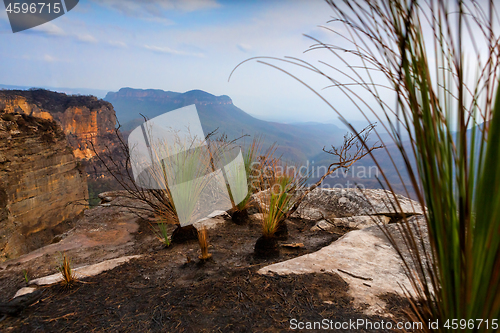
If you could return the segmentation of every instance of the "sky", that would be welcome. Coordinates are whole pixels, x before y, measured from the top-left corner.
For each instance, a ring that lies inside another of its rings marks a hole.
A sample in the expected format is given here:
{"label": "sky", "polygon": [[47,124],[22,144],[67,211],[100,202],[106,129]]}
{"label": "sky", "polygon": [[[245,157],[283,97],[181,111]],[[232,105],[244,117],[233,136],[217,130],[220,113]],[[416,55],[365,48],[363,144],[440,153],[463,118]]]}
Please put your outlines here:
{"label": "sky", "polygon": [[[181,92],[200,89],[215,95],[228,95],[239,108],[262,119],[286,122],[308,121],[321,122],[333,122],[338,118],[328,106],[300,83],[280,71],[252,60],[237,68],[228,82],[231,71],[241,62],[252,57],[261,56],[282,58],[286,56],[296,57],[316,63],[321,57],[319,53],[303,53],[313,42],[305,34],[332,43],[337,37],[319,26],[327,23],[333,12],[323,0],[253,1],[204,0],[81,0],[77,6],[65,15],[38,27],[13,34],[5,11],[0,11],[0,84],[10,85],[100,89],[108,91],[116,91],[123,87],[160,89]],[[319,89],[329,84],[319,77],[297,67],[282,66]],[[358,116],[348,114],[350,109],[341,107],[346,100],[340,93],[328,90],[327,96],[346,112],[346,118],[356,120]]]}

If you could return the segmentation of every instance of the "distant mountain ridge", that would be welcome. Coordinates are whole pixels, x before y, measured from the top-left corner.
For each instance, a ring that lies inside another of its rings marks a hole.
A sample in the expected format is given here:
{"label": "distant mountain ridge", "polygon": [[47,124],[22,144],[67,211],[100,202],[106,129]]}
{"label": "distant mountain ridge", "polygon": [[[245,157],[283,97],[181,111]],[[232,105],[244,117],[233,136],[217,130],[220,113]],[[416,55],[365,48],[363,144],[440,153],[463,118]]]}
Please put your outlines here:
{"label": "distant mountain ridge", "polygon": [[205,105],[208,104],[218,104],[222,105],[229,104],[233,104],[231,99],[227,95],[216,96],[200,90],[193,90],[183,93],[181,93],[156,89],[144,89],[122,88],[117,92],[110,92],[106,95],[105,100],[115,100],[121,98],[130,98],[139,99],[145,101],[154,101],[162,103],[182,103],[188,101],[193,103],[197,103]]}
{"label": "distant mountain ridge", "polygon": [[[333,124],[318,123],[313,120],[307,122],[286,124],[261,120],[253,117],[234,105],[228,96],[216,96],[200,90],[194,90],[183,93],[150,89],[146,90],[127,88],[123,88],[115,93],[108,93],[105,100],[113,104],[117,116],[125,131],[129,131],[138,126],[144,121],[139,113],[151,118],[172,110],[191,104],[196,104],[205,134],[219,127],[219,133],[225,133],[230,138],[236,138],[246,133],[251,136],[260,135],[264,136],[263,147],[269,146],[274,143],[278,144],[277,156],[282,156],[285,160],[295,162],[296,166],[306,166],[311,174],[309,182],[317,181],[325,172],[327,166],[336,161],[335,157],[324,152],[323,147],[329,149],[333,146],[338,147],[342,144],[344,136],[349,130],[340,128]],[[366,156],[347,171],[345,170],[326,179],[323,184],[328,187],[355,187],[358,183],[367,188],[380,188],[378,177],[382,177],[370,156]],[[413,196],[412,189],[408,195],[402,185],[399,177],[385,149],[380,149],[373,152],[391,182],[394,190],[405,195]],[[405,170],[405,164],[397,148],[388,137],[388,134],[382,131],[381,137],[384,139],[404,182],[409,185],[409,179]],[[371,135],[371,143],[377,141],[376,135]],[[361,131],[362,122],[358,122],[356,128]]]}
{"label": "distant mountain ridge", "polygon": [[323,147],[338,143],[342,139],[343,131],[333,124],[321,124],[317,125],[305,124],[286,124],[264,121],[253,117],[234,105],[230,97],[225,95],[216,96],[201,90],[193,90],[183,93],[153,89],[144,89],[123,88],[116,92],[109,92],[104,99],[113,104],[118,119],[124,132],[129,131],[138,126],[144,121],[140,114],[152,118],[167,112],[192,104],[196,105],[204,131],[208,133],[216,129],[221,133],[227,134],[229,138],[236,138],[246,134],[252,136],[263,136],[263,145],[268,146],[275,142],[279,145],[278,154],[289,160],[301,162],[321,153]]}

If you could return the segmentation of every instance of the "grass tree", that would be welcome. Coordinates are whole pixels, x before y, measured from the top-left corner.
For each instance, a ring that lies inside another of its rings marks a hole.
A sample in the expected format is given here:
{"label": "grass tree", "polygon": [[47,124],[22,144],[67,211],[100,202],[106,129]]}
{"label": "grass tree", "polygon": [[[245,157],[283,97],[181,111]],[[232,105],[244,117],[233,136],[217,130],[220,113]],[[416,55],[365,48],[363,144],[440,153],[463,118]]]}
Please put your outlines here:
{"label": "grass tree", "polygon": [[255,245],[255,255],[258,257],[272,257],[279,254],[279,250],[277,242],[278,238],[287,238],[287,229],[285,220],[289,216],[288,213],[295,203],[297,190],[303,188],[307,178],[299,173],[296,167],[287,165],[280,159],[269,157],[261,160],[258,170],[258,188],[263,190],[256,195],[258,203],[262,228],[262,235],[257,241]]}
{"label": "grass tree", "polygon": [[57,267],[57,269],[61,274],[62,279],[61,280],[61,285],[66,288],[70,288],[78,281],[73,270],[72,271],[71,263],[69,259],[65,253],[64,253],[62,254],[61,255],[61,261]]}
{"label": "grass tree", "polygon": [[[424,213],[425,229],[404,219],[398,226],[405,245],[398,244],[388,229],[383,229],[400,255],[413,289],[406,292],[412,304],[411,317],[427,324],[429,320],[439,320],[437,331],[496,332],[500,314],[500,178],[500,95],[498,88],[500,56],[499,23],[494,1],[436,0],[423,1],[409,0],[383,0],[337,1],[329,0],[329,4],[333,10],[333,19],[325,29],[335,37],[333,45],[310,37],[315,43],[309,50],[325,50],[324,56],[332,56],[330,61],[321,60],[317,66],[294,58],[279,59],[311,71],[330,81],[332,88],[345,94],[353,104],[369,120],[376,118],[395,146],[396,152],[389,150],[376,129],[375,133],[385,147],[386,158],[390,160],[404,185],[407,193],[414,192],[421,205],[427,207]],[[258,60],[281,71],[300,81],[331,107],[359,138],[359,133],[345,119],[325,95],[270,60]],[[388,174],[382,169],[381,184],[393,190]],[[402,210],[394,194],[395,208]],[[383,162],[371,154],[378,166]],[[402,169],[396,162],[398,157],[403,161]]]}
{"label": "grass tree", "polygon": [[[234,179],[233,183],[240,184],[237,186],[227,186],[230,194],[232,208],[228,212],[236,224],[243,224],[247,222],[248,218],[248,210],[252,205],[252,195],[260,190],[260,180],[258,169],[261,164],[270,159],[275,150],[275,145],[271,145],[265,152],[262,150],[261,137],[254,137],[251,143],[247,146],[243,143],[242,159],[242,163],[239,168],[234,168],[230,170]],[[239,150],[239,146],[235,146]]]}
{"label": "grass tree", "polygon": [[[149,180],[161,186],[146,187],[139,185],[134,176],[132,165],[134,163],[132,151],[117,127],[115,134],[118,139],[119,146],[101,153],[92,145],[95,154],[102,166],[126,193],[120,195],[140,201],[142,205],[133,204],[128,206],[124,204],[116,204],[122,207],[128,208],[142,218],[146,218],[153,213],[159,220],[158,226],[152,226],[153,231],[163,244],[169,247],[170,241],[179,242],[198,239],[197,230],[191,225],[182,228],[180,220],[194,222],[199,215],[200,201],[203,202],[213,192],[219,193],[224,192],[220,189],[214,189],[209,186],[214,185],[213,178],[202,176],[209,175],[213,171],[210,161],[211,151],[200,145],[200,138],[174,138],[172,142],[165,142],[161,140],[155,140],[150,147],[150,158],[153,164],[149,170]],[[216,132],[211,132],[204,139],[208,146],[212,141],[220,143],[216,146],[221,151],[235,142],[226,139],[216,138]],[[176,228],[169,239],[167,225],[175,225]],[[178,153],[171,152],[172,144],[177,147]],[[178,201],[174,203],[174,194]],[[218,185],[225,186],[223,183]]]}
{"label": "grass tree", "polygon": [[235,140],[228,142],[227,136],[223,136],[217,139],[209,141],[212,165],[214,170],[218,169],[223,170],[231,207],[228,212],[232,219],[237,224],[244,224],[248,218],[248,214],[247,210],[251,203],[251,196],[254,192],[251,185],[251,172],[252,164],[259,149],[259,139],[255,138],[249,146],[243,148],[239,145],[235,144]]}

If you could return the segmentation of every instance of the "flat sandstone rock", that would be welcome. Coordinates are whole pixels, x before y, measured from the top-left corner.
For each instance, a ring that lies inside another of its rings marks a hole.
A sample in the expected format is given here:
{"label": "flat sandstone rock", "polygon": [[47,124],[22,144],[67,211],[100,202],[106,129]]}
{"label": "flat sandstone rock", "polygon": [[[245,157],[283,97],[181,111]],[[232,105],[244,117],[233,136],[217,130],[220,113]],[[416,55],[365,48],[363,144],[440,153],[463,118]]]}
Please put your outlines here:
{"label": "flat sandstone rock", "polygon": [[24,287],[19,290],[18,290],[13,298],[15,298],[32,293],[38,289],[35,287]]}
{"label": "flat sandstone rock", "polygon": [[380,215],[374,215],[372,216],[356,216],[350,217],[334,218],[330,221],[322,220],[318,221],[311,229],[311,231],[325,230],[329,230],[335,227],[342,227],[347,228],[362,229],[378,225],[385,224],[389,224],[390,218],[386,216]]}
{"label": "flat sandstone rock", "polygon": [[[349,292],[354,299],[354,305],[363,308],[368,305],[363,311],[367,314],[377,314],[386,315],[385,304],[378,296],[387,293],[402,293],[401,285],[411,290],[410,282],[404,273],[401,260],[393,247],[384,235],[378,226],[375,226],[360,230],[351,231],[330,245],[323,248],[319,251],[261,268],[258,272],[262,274],[277,274],[281,275],[334,272],[340,275],[349,285]],[[425,228],[423,217],[414,217],[409,220],[412,225],[417,225],[421,228]],[[395,238],[401,243],[401,237],[395,224],[387,226]]]}
{"label": "flat sandstone rock", "polygon": [[227,219],[231,217],[229,215],[228,213],[224,211],[216,210],[210,214],[205,218],[199,220],[194,223],[193,222],[193,226],[199,230],[205,228],[208,230],[217,228],[218,226],[222,224],[227,223]]}
{"label": "flat sandstone rock", "polygon": [[[76,278],[81,279],[86,277],[93,276],[97,275],[105,271],[110,270],[127,262],[132,259],[141,257],[141,255],[133,255],[104,261],[93,265],[88,265],[73,269]],[[51,275],[35,279],[29,282],[30,285],[49,285],[57,283],[62,281],[62,277],[61,273],[57,273]]]}
{"label": "flat sandstone rock", "polygon": [[317,188],[306,196],[294,216],[311,220],[328,219],[358,216],[385,215],[385,216],[418,215],[423,214],[422,208],[418,202],[397,194],[395,195],[399,204],[397,204],[394,195],[389,191],[378,189],[368,189],[364,190],[356,189],[335,189]]}

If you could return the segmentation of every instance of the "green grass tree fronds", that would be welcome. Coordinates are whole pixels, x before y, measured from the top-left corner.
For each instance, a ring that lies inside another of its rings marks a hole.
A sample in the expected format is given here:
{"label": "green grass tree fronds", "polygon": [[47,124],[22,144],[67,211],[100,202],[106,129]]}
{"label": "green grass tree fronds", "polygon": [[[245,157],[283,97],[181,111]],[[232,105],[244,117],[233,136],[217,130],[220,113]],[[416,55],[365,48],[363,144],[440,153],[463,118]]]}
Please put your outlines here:
{"label": "green grass tree fronds", "polygon": [[267,160],[269,156],[273,154],[275,150],[275,144],[271,145],[265,152],[262,148],[260,136],[255,136],[249,145],[244,143],[237,145],[234,140],[230,142],[224,137],[218,140],[212,140],[209,142],[211,155],[214,162],[214,169],[219,168],[224,171],[225,178],[231,204],[231,208],[228,212],[235,223],[242,224],[246,222],[248,218],[248,209],[253,203],[251,199],[253,194],[261,190],[259,174],[258,170],[261,165],[261,161]]}
{"label": "green grass tree fronds", "polygon": [[284,222],[293,206],[297,197],[296,194],[298,190],[303,188],[308,178],[300,174],[296,167],[292,165],[288,165],[279,159],[273,157],[261,162],[263,167],[259,169],[260,186],[265,188],[257,196],[262,219],[262,232],[264,237],[273,237],[277,231],[280,225]]}
{"label": "green grass tree fronds", "polygon": [[165,195],[172,198],[176,213],[181,226],[191,224],[195,222],[199,219],[205,217],[203,209],[207,208],[205,204],[208,196],[225,193],[225,183],[222,174],[213,172],[211,156],[208,146],[205,142],[204,138],[182,138],[178,137],[175,141],[169,142],[158,140],[152,142],[151,147],[153,166],[150,170],[152,177],[158,185],[158,189],[166,191]]}
{"label": "green grass tree fronds", "polygon": [[163,221],[158,222],[160,223],[156,223],[157,227],[155,228],[151,223],[151,229],[159,241],[165,245],[165,247],[169,247],[171,244],[171,239],[170,241],[167,225],[168,224]]}
{"label": "green grass tree fronds", "polygon": [[[243,153],[243,157],[247,187],[247,196],[240,202],[235,206],[239,210],[243,210],[248,208],[250,204],[252,194],[256,193],[256,189],[253,183],[254,179],[253,174],[253,166],[257,163],[257,157],[261,156],[261,137],[254,137],[252,141],[248,146]],[[272,146],[271,149],[268,149],[268,153],[272,151]]]}
{"label": "green grass tree fronds", "polygon": [[[227,187],[231,194],[231,203],[234,210],[243,210],[249,207],[251,195],[258,191],[258,187],[254,185],[256,178],[254,174],[255,165],[259,164],[258,159],[267,159],[275,150],[273,145],[266,150],[266,152],[262,152],[261,137],[254,137],[251,143],[247,145],[244,142],[241,146],[234,143],[229,144],[225,142],[223,149],[219,149],[215,152],[219,157],[220,161],[219,163],[221,167],[225,167],[226,174],[231,175],[233,184]],[[238,159],[237,163],[232,163],[239,152],[241,152],[241,159]]]}
{"label": "green grass tree fronds", "polygon": [[[413,262],[406,264],[417,298],[413,303],[423,302],[423,307],[414,306],[414,317],[422,321],[439,319],[443,324],[452,319],[466,320],[479,319],[490,320],[489,325],[483,324],[478,331],[494,331],[491,321],[500,317],[500,278],[498,274],[500,266],[500,197],[490,190],[499,184],[499,161],[498,146],[493,139],[498,136],[499,108],[497,101],[499,52],[498,40],[494,33],[495,26],[493,1],[484,9],[477,2],[455,1],[418,2],[414,1],[381,1],[347,8],[331,3],[343,23],[350,27],[352,33],[364,34],[378,48],[379,58],[358,42],[355,49],[365,61],[385,74],[397,97],[396,107],[392,111],[383,107],[389,130],[405,162],[405,166],[420,203],[428,208],[425,215],[431,251],[427,251],[422,242],[423,235],[405,222],[401,228],[407,245],[413,253]],[[367,24],[354,27],[349,10],[359,19],[370,17],[380,22],[381,26]],[[412,148],[405,148],[400,129],[405,129]],[[382,99],[374,85],[370,85],[372,95]],[[465,327],[462,331],[475,331],[479,323]],[[474,78],[465,77],[470,70],[476,73]],[[466,52],[464,44],[469,42],[470,49]],[[446,331],[455,329],[441,326],[441,330]],[[467,62],[471,52],[476,56]],[[383,54],[388,60],[380,63]],[[391,44],[398,47],[389,50]]]}

